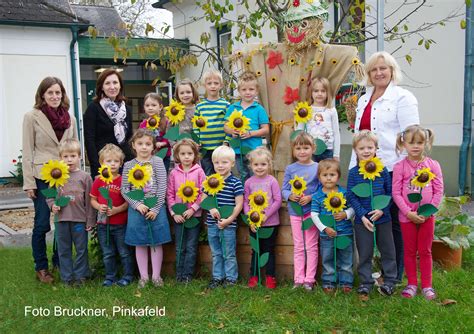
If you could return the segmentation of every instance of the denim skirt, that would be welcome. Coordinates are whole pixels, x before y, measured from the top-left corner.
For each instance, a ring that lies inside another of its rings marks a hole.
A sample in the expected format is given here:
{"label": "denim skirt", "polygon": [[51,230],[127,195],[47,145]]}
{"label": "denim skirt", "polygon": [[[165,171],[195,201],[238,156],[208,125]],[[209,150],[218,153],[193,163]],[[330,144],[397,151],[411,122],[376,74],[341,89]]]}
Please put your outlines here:
{"label": "denim skirt", "polygon": [[132,246],[154,246],[167,243],[171,241],[171,237],[169,225],[167,217],[165,205],[163,205],[158,214],[154,220],[148,220],[137,211],[130,207],[128,209],[128,221],[125,236],[125,243]]}

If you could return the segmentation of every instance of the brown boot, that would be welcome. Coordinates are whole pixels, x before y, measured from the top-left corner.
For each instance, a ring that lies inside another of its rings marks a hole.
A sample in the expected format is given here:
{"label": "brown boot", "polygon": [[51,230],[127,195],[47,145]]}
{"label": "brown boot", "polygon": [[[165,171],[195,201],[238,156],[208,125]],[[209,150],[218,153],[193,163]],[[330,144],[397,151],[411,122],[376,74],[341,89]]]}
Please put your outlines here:
{"label": "brown boot", "polygon": [[46,269],[44,269],[36,272],[36,276],[39,281],[43,283],[50,284],[54,283],[54,279],[50,272]]}

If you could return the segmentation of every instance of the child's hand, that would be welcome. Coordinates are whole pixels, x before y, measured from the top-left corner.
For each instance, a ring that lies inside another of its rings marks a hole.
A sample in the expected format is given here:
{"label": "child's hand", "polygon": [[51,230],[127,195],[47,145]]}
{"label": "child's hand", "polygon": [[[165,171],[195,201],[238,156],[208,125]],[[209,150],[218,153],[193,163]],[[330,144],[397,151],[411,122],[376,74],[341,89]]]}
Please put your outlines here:
{"label": "child's hand", "polygon": [[99,204],[98,212],[104,214],[102,213],[106,213],[108,208],[107,204]]}
{"label": "child's hand", "polygon": [[337,232],[333,229],[329,227],[326,227],[324,230],[324,231],[329,237],[333,238],[337,236]]}
{"label": "child's hand", "polygon": [[373,223],[370,222],[369,219],[368,219],[364,216],[365,217],[361,217],[363,218],[361,219],[366,229],[370,231],[371,232],[373,232]]}
{"label": "child's hand", "polygon": [[232,135],[233,138],[237,138],[240,137],[241,134],[240,131],[236,130],[233,130]]}
{"label": "child's hand", "polygon": [[249,227],[252,232],[255,233],[256,233],[257,229],[252,225],[249,226]]}
{"label": "child's hand", "polygon": [[167,145],[165,144],[167,143],[161,142],[157,142],[156,144],[156,148],[159,149]]}
{"label": "child's hand", "polygon": [[219,229],[223,229],[225,228],[232,223],[232,219],[231,221],[230,218],[228,218],[224,219],[218,220],[218,224],[217,224]]}
{"label": "child's hand", "polygon": [[375,222],[376,221],[382,217],[383,215],[383,211],[381,210],[374,210],[370,212],[367,214],[371,215],[370,217],[371,221]]}
{"label": "child's hand", "polygon": [[216,219],[216,220],[220,220],[221,217],[219,211],[215,208],[214,208],[209,211],[212,217]]}
{"label": "child's hand", "polygon": [[303,206],[311,202],[312,200],[312,196],[308,195],[302,195],[298,203],[302,206]]}
{"label": "child's hand", "polygon": [[424,223],[426,218],[417,214],[417,212],[410,211],[407,215],[407,218],[412,222],[415,224],[420,224]]}
{"label": "child's hand", "polygon": [[157,215],[158,214],[150,210],[145,214],[145,218],[149,220],[155,220],[155,219]]}
{"label": "child's hand", "polygon": [[250,132],[251,131],[247,131],[249,132],[243,133],[240,134],[240,138],[243,139],[251,138],[252,136]]}
{"label": "child's hand", "polygon": [[106,213],[108,217],[109,215],[109,217],[113,215],[117,214],[117,207],[113,207],[111,208],[107,208],[107,212]]}
{"label": "child's hand", "polygon": [[183,218],[187,220],[188,219],[189,219],[193,216],[194,212],[194,209],[190,208],[184,212],[182,216],[183,216]]}
{"label": "child's hand", "polygon": [[92,226],[88,226],[84,229],[88,232],[89,232],[93,230],[93,227]]}
{"label": "child's hand", "polygon": [[291,193],[289,197],[289,200],[295,202],[299,202],[299,201],[301,197],[300,195],[296,195],[292,193]]}
{"label": "child's hand", "polygon": [[143,204],[139,204],[137,208],[136,209],[140,214],[145,215],[149,210],[149,208]]}
{"label": "child's hand", "polygon": [[345,211],[341,211],[341,212],[336,213],[333,215],[336,221],[339,221],[347,219],[347,215]]}
{"label": "child's hand", "polygon": [[57,214],[61,209],[62,208],[54,204],[52,206],[52,212],[55,214]]}
{"label": "child's hand", "polygon": [[177,214],[173,216],[174,221],[179,224],[181,224],[185,222],[185,220],[182,215],[177,215]]}

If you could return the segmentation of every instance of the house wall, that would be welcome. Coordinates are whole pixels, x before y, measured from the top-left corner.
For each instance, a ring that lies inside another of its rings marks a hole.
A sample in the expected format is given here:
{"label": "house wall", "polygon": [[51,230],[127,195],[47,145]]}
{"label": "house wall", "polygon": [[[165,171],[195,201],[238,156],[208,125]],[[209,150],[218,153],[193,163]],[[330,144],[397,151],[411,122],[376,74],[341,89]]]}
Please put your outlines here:
{"label": "house wall", "polygon": [[[22,142],[22,125],[24,114],[31,110],[34,103],[35,94],[40,81],[47,76],[57,76],[62,80],[69,97],[72,98],[72,82],[70,66],[69,47],[72,32],[68,29],[10,26],[0,26],[0,177],[10,177],[9,171],[15,170],[11,159],[16,159],[20,153]],[[73,113],[73,106],[71,100],[71,113]]]}

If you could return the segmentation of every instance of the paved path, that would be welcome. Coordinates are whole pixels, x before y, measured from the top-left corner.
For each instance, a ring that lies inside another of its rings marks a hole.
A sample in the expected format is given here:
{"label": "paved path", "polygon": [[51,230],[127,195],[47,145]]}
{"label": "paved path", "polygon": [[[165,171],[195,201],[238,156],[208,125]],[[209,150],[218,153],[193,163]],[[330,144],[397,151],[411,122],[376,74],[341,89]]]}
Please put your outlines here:
{"label": "paved path", "polygon": [[0,191],[0,210],[14,209],[30,207],[33,207],[33,201],[27,197],[25,192],[20,188],[2,188]]}

